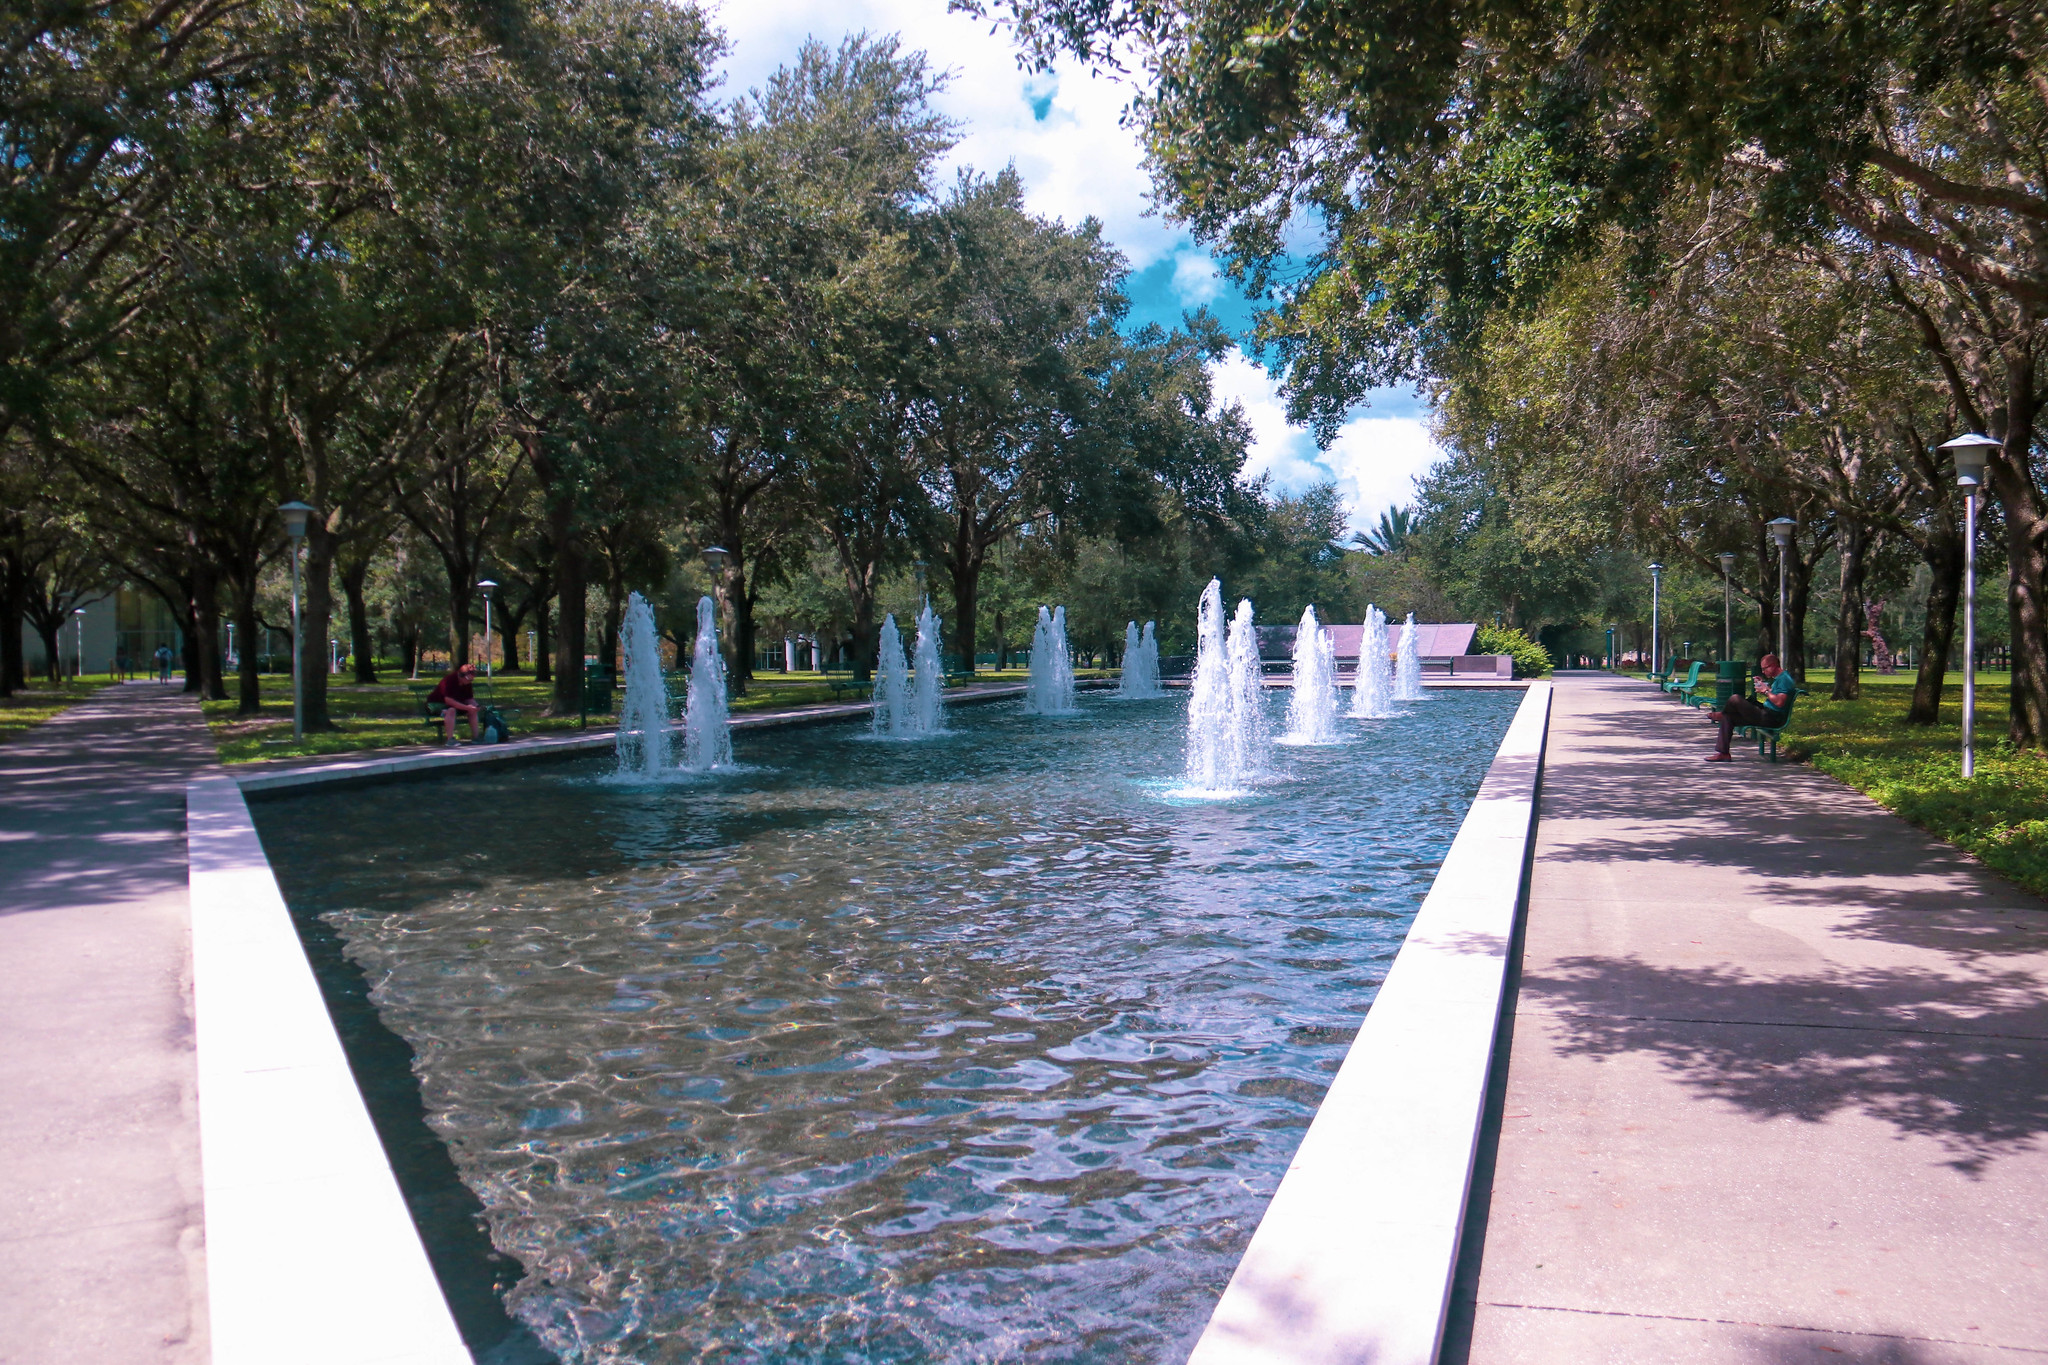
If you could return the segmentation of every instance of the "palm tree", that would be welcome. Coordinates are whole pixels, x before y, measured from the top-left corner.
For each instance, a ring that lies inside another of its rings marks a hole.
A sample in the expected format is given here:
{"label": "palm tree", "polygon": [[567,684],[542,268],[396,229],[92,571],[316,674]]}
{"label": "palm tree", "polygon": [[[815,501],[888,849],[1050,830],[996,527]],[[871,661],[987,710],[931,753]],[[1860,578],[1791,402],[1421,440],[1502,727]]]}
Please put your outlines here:
{"label": "palm tree", "polygon": [[1375,526],[1359,535],[1358,542],[1363,549],[1376,556],[1389,556],[1401,553],[1417,527],[1417,517],[1406,507],[1397,507],[1382,512]]}

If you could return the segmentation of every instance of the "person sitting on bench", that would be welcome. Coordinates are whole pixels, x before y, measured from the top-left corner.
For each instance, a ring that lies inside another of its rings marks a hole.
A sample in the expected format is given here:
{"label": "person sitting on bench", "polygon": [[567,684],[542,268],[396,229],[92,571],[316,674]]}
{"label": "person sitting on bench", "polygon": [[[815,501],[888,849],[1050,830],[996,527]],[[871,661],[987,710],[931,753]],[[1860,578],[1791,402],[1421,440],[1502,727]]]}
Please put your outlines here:
{"label": "person sitting on bench", "polygon": [[445,743],[453,743],[456,717],[463,714],[468,718],[471,742],[478,740],[479,705],[474,700],[473,691],[474,665],[464,664],[449,669],[429,694],[427,700],[429,704],[440,704]]}
{"label": "person sitting on bench", "polygon": [[1744,725],[1775,729],[1782,727],[1789,718],[1796,692],[1796,684],[1790,674],[1782,669],[1776,655],[1766,654],[1761,659],[1759,669],[1762,676],[1759,685],[1767,684],[1767,689],[1758,700],[1732,696],[1722,709],[1710,711],[1709,715],[1719,726],[1719,741],[1716,751],[1708,756],[1706,761],[1731,761],[1730,746],[1733,729]]}

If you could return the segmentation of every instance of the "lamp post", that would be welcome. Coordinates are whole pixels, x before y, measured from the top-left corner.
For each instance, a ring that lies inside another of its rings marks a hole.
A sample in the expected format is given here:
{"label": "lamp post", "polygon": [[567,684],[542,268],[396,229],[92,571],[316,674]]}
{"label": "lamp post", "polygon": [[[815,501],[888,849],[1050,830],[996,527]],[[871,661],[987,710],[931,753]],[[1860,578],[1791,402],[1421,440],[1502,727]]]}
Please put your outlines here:
{"label": "lamp post", "polygon": [[83,629],[85,608],[74,608],[75,636],[75,649],[76,665],[75,676],[82,679],[83,671]]}
{"label": "lamp post", "polygon": [[1777,652],[1781,669],[1788,667],[1787,656],[1787,561],[1792,538],[1797,522],[1789,517],[1780,517],[1769,522],[1768,526],[1779,550],[1779,568]]}
{"label": "lamp post", "polygon": [[1649,566],[1653,580],[1652,644],[1649,673],[1654,677],[1659,671],[1659,661],[1661,657],[1660,625],[1661,623],[1660,604],[1661,573],[1664,566],[1658,562],[1652,562]]}
{"label": "lamp post", "polygon": [[492,643],[493,638],[492,625],[492,609],[493,595],[498,585],[495,581],[486,579],[479,582],[477,586],[484,598],[486,614],[486,631],[484,647],[488,686],[494,675],[493,670]]}
{"label": "lamp post", "polygon": [[1612,671],[1615,667],[1614,644],[1614,627],[1610,625],[1605,631],[1606,639],[1606,650],[1605,667]]}
{"label": "lamp post", "polygon": [[1729,659],[1733,657],[1732,644],[1732,602],[1731,573],[1736,557],[1732,552],[1723,552],[1717,556],[1724,578],[1724,646],[1722,659]]}
{"label": "lamp post", "polygon": [[303,738],[302,675],[302,633],[300,621],[299,574],[300,547],[306,532],[308,516],[315,510],[309,505],[297,500],[280,505],[278,509],[284,519],[286,531],[291,541],[291,593],[293,720],[294,739]]}
{"label": "lamp post", "polygon": [[2000,448],[2000,443],[1979,433],[1967,433],[1942,444],[1939,448],[1951,452],[1965,503],[1965,556],[1963,596],[1965,633],[1961,744],[1961,775],[1966,778],[1974,777],[1975,635],[1975,588],[1974,555],[1977,496],[1982,483],[1989,451]]}
{"label": "lamp post", "polygon": [[235,650],[235,623],[231,621],[226,624],[227,633],[226,666],[231,670],[238,669],[239,665],[238,657]]}

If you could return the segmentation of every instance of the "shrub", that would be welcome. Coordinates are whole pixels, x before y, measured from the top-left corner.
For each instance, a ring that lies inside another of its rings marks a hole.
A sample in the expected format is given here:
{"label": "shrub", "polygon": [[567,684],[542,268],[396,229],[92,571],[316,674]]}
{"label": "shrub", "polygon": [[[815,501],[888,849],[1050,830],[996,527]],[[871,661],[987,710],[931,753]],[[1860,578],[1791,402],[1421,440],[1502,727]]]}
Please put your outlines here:
{"label": "shrub", "polygon": [[1519,629],[1500,626],[1481,625],[1476,634],[1473,649],[1478,654],[1507,654],[1513,658],[1513,674],[1515,678],[1546,677],[1552,672],[1553,663],[1545,648]]}

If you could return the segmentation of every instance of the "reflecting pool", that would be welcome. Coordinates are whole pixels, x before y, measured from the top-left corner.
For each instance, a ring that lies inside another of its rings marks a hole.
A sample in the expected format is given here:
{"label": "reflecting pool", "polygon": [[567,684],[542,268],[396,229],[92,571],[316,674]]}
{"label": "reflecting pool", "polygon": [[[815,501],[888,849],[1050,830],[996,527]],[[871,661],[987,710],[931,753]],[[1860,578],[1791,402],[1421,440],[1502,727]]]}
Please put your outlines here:
{"label": "reflecting pool", "polygon": [[1392,720],[1340,720],[1342,744],[1277,751],[1275,782],[1231,802],[1179,800],[1185,694],[1138,702],[1084,695],[1073,718],[1026,716],[1015,702],[958,709],[939,739],[890,743],[849,724],[741,734],[736,775],[638,788],[601,780],[612,760],[483,768],[425,781],[264,800],[253,809],[295,915],[353,960],[384,1026],[410,1045],[426,1114],[514,1273],[508,1309],[566,1362],[1180,1361],[1202,1328],[1399,944],[1521,696],[1513,691],[1436,692]]}

